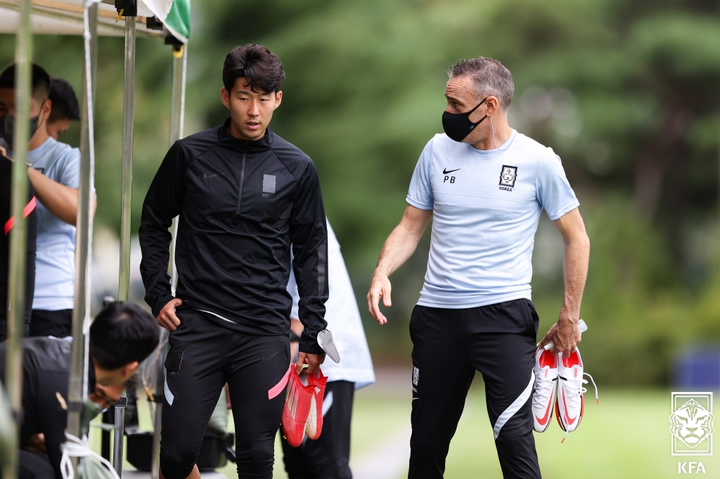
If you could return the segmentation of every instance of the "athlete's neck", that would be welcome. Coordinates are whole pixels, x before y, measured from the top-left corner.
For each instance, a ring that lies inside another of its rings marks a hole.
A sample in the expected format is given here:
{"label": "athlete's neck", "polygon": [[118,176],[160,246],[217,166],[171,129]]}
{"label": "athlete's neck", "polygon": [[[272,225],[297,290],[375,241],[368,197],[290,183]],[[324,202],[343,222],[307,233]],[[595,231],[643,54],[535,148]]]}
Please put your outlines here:
{"label": "athlete's neck", "polygon": [[498,113],[498,114],[488,118],[487,120],[486,133],[481,140],[470,145],[480,150],[485,150],[502,149],[502,147],[508,140],[512,134],[512,129],[509,125],[507,119],[507,115]]}
{"label": "athlete's neck", "polygon": [[28,146],[28,151],[32,151],[36,149],[42,145],[50,137],[44,125],[41,124],[31,139]]}

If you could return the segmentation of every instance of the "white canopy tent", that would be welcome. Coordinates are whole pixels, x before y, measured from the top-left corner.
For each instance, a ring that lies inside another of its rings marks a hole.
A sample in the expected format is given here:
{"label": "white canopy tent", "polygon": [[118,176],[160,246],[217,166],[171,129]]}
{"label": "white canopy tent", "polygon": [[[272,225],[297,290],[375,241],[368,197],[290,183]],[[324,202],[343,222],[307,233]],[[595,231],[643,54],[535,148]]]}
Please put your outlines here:
{"label": "white canopy tent", "polygon": [[[68,403],[68,433],[79,437],[81,404],[87,395],[86,372],[88,367],[87,334],[90,324],[90,260],[92,240],[91,194],[94,181],[93,99],[97,36],[125,36],[121,223],[119,300],[127,300],[129,290],[131,202],[135,68],[135,41],[137,35],[162,39],[173,45],[173,62],[170,145],[182,136],[187,56],[186,46],[190,32],[190,0],[0,0],[0,33],[16,34],[16,103],[15,160],[13,170],[12,212],[17,220],[10,236],[10,253],[8,303],[7,387],[13,418],[20,417],[22,393],[22,320],[26,306],[24,292],[26,223],[23,219],[22,209],[27,192],[27,176],[24,171],[28,145],[18,139],[28,137],[30,93],[30,68],[33,34],[83,35],[84,39],[80,150],[81,154],[79,200],[77,225],[75,302],[73,316],[73,344]],[[17,424],[1,428],[14,433],[0,436],[0,462],[5,479],[17,478]],[[124,422],[124,403],[116,411],[116,435],[113,464],[118,474],[122,475],[122,426]],[[152,477],[159,478],[159,420],[156,420]],[[0,411],[0,423],[9,416]]]}
{"label": "white canopy tent", "polygon": [[[183,43],[187,43],[189,35],[189,0],[182,1],[164,0],[138,0],[137,5],[137,35],[165,37],[169,33]],[[83,0],[31,0],[32,10],[30,17],[30,25],[33,34],[81,35],[83,31]],[[101,36],[124,36],[125,24],[125,17],[119,17],[113,1],[103,0],[98,6],[97,34]],[[20,22],[20,12],[21,0],[0,0],[0,33],[17,33]],[[155,23],[154,17],[162,23]]]}

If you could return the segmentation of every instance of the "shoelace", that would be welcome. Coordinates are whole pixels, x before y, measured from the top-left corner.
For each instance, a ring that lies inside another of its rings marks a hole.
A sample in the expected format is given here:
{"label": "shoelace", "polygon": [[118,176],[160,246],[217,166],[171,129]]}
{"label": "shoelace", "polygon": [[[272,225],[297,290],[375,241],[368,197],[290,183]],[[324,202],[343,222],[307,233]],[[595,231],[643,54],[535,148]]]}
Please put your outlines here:
{"label": "shoelace", "polygon": [[[574,395],[570,396],[566,399],[569,402],[573,402],[572,406],[577,406],[574,402],[579,400],[587,391],[587,389],[581,385],[589,383],[587,379],[581,379],[578,381],[578,393],[577,397]],[[599,400],[598,389],[593,377],[588,373],[583,372],[583,376],[588,376],[593,385],[595,390],[596,404],[600,405],[599,404]],[[570,432],[566,430],[563,438],[561,442],[563,444],[569,433]],[[567,380],[568,384],[571,381],[575,382],[577,380]]]}
{"label": "shoelace", "polygon": [[550,396],[555,390],[554,384],[557,380],[557,377],[551,380],[545,379],[536,379],[534,391],[532,396],[533,400],[533,407],[538,408],[542,408],[546,405],[548,400],[551,399]]}

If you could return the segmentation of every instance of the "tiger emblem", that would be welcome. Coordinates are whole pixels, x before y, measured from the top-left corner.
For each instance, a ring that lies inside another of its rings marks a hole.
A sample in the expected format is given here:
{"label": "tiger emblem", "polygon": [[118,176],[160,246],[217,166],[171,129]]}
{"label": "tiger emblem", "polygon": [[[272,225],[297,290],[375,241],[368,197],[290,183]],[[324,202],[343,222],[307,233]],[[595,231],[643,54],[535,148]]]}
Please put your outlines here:
{"label": "tiger emblem", "polygon": [[501,170],[499,186],[510,187],[510,188],[514,187],[517,175],[517,167],[513,166],[503,165]]}
{"label": "tiger emblem", "polygon": [[670,433],[690,448],[693,449],[712,435],[714,431],[714,415],[704,407],[697,403],[694,399],[691,399],[675,411],[670,417],[671,424]]}

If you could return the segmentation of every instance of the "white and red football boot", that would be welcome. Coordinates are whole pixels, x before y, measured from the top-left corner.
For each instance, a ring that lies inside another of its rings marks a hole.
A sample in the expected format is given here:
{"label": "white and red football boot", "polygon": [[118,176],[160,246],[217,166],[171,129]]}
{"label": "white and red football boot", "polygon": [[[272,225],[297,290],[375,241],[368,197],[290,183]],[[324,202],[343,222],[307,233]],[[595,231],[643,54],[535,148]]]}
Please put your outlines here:
{"label": "white and red football boot", "polygon": [[308,389],[312,387],[312,396],[310,408],[306,424],[305,431],[309,439],[316,440],[321,434],[323,423],[323,417],[322,413],[323,405],[323,399],[327,381],[327,377],[323,375],[322,371],[320,369],[313,375],[307,375]]}
{"label": "white and red football boot", "polygon": [[[297,448],[301,445],[304,438],[307,421],[312,405],[314,388],[304,384],[301,378],[293,370],[290,375],[286,398],[281,422],[285,437],[290,445]],[[306,377],[308,375],[301,373]]]}
{"label": "white and red football boot", "polygon": [[[562,354],[558,354],[558,368],[559,386],[557,394],[556,410],[557,420],[561,428],[567,433],[575,431],[583,419],[585,401],[584,396],[586,389],[583,385],[589,382],[582,377],[586,375],[592,379],[591,376],[583,371],[583,363],[578,348],[565,359]],[[599,403],[597,392],[597,387],[593,379],[593,384],[595,388],[596,401]]]}
{"label": "white and red football boot", "polygon": [[558,374],[558,356],[547,350],[538,347],[535,354],[535,369],[534,367],[535,379],[532,397],[532,412],[533,416],[534,430],[538,432],[544,432],[547,428],[551,421],[553,407],[555,404],[555,395],[557,386]]}

